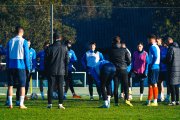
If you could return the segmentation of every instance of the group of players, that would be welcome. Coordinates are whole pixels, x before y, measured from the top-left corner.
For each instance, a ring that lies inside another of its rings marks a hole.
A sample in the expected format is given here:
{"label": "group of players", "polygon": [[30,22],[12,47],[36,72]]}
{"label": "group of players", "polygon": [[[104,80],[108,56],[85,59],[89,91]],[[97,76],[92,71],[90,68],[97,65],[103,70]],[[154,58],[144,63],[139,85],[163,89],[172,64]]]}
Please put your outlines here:
{"label": "group of players", "polygon": [[[132,77],[140,82],[140,102],[143,98],[144,86],[144,80],[148,77],[148,95],[147,106],[158,106],[158,101],[164,101],[164,95],[163,82],[161,81],[166,81],[167,89],[167,95],[165,101],[169,102],[169,105],[179,105],[179,95],[180,73],[180,50],[178,45],[175,41],[174,43],[172,38],[168,38],[168,43],[164,44],[161,38],[157,38],[155,35],[151,35],[148,37],[149,45],[149,52],[146,52],[143,47],[145,46],[141,42],[137,44],[137,49],[132,56],[130,51],[126,47],[125,43],[122,43],[120,37],[116,36],[113,40],[111,49],[108,50],[108,60],[105,59],[102,53],[96,50],[96,42],[91,42],[89,46],[89,50],[84,54],[81,60],[82,65],[87,73],[87,77],[89,88],[90,100],[94,100],[93,95],[93,81],[95,81],[98,94],[100,99],[103,99],[104,103],[101,107],[104,108],[110,108],[110,100],[113,95],[116,107],[118,104],[119,94],[118,91],[120,82],[121,84],[121,97],[124,98],[126,105],[133,106],[130,101],[132,98],[131,92],[132,93],[130,78]],[[40,79],[40,91],[42,99],[44,100],[43,84],[43,80],[46,76],[46,70],[45,65],[46,61],[45,56],[47,56],[46,50],[49,48],[50,43],[45,41],[44,45],[44,49],[36,55],[35,51],[31,46],[30,40],[27,41],[23,38],[24,30],[22,27],[17,27],[16,32],[17,36],[13,38],[8,42],[7,47],[7,54],[8,82],[8,88],[7,103],[10,108],[13,108],[12,101],[12,93],[13,85],[17,87],[16,105],[20,106],[21,109],[25,109],[27,108],[24,104],[24,99],[27,100],[28,99],[27,95],[29,86],[29,82],[32,75],[38,67]],[[62,102],[61,98],[66,99],[67,92],[69,87],[71,91],[74,98],[82,98],[76,94],[73,87],[72,72],[74,68],[74,63],[78,61],[74,51],[71,49],[72,41],[66,41],[65,45],[68,49],[68,61],[67,69],[68,73],[64,76],[65,82],[64,94],[57,93],[60,101],[59,108],[66,109],[62,106]],[[59,34],[55,33],[54,41],[56,41],[54,44],[60,41],[62,37]],[[51,101],[49,104],[49,95],[48,97],[48,108],[52,108]],[[56,84],[55,83],[52,91],[57,91]],[[112,80],[114,83],[113,87],[111,86]],[[171,103],[169,101],[171,93]],[[152,101],[152,97],[154,97],[153,103]],[[16,86],[16,79],[18,83]],[[53,52],[48,54],[54,54]],[[52,94],[56,94],[55,92]]]}

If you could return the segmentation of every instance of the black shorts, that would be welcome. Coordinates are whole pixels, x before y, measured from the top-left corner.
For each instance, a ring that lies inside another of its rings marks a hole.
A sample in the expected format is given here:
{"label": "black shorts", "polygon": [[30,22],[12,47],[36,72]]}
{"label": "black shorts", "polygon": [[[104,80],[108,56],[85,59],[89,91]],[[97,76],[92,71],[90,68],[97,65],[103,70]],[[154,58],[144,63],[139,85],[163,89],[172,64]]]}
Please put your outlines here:
{"label": "black shorts", "polygon": [[154,70],[150,70],[148,74],[148,83],[151,84],[157,84],[159,76],[159,69],[152,69]]}
{"label": "black shorts", "polygon": [[45,79],[46,78],[45,73],[45,71],[40,71],[38,72],[39,74],[39,79]]}
{"label": "black shorts", "polygon": [[26,70],[22,69],[9,69],[8,72],[8,86],[17,86],[18,85],[20,87],[25,87],[26,83]]}
{"label": "black shorts", "polygon": [[167,81],[168,79],[168,72],[166,71],[160,71],[159,74],[159,80],[163,81]]}

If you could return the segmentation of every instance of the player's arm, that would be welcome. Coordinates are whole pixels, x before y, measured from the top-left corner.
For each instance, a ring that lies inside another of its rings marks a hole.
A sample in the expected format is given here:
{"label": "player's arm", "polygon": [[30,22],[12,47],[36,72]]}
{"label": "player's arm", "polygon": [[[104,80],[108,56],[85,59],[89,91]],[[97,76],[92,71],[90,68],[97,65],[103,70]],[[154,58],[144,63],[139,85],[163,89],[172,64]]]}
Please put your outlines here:
{"label": "player's arm", "polygon": [[32,59],[33,66],[32,64],[32,69],[35,70],[36,68],[36,51],[34,49]]}
{"label": "player's arm", "polygon": [[146,57],[146,61],[145,72],[144,72],[146,76],[148,74],[148,70],[149,62],[149,57],[147,52]]}
{"label": "player's arm", "polygon": [[100,61],[104,60],[104,58],[103,54],[99,52]]}
{"label": "player's arm", "polygon": [[127,63],[127,65],[128,67],[131,63],[131,58],[129,53],[126,49],[125,54],[125,59]]}
{"label": "player's arm", "polygon": [[28,43],[25,39],[24,43],[23,48],[24,46],[24,57],[25,59],[24,58],[25,62],[26,70],[30,70],[30,59],[29,50]]}

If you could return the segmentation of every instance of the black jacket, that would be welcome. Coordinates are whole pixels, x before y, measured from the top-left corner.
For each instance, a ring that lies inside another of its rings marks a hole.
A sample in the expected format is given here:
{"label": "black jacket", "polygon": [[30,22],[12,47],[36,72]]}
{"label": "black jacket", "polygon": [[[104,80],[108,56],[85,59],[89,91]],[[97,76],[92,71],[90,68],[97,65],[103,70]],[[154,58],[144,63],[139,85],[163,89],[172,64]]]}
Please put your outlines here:
{"label": "black jacket", "polygon": [[50,45],[45,52],[45,70],[47,75],[67,75],[68,73],[68,61],[69,63],[68,51],[67,47],[64,45],[62,45],[60,41],[56,41],[56,42],[53,43],[55,44]]}
{"label": "black jacket", "polygon": [[109,58],[111,62],[115,65],[117,69],[127,69],[127,66],[130,65],[131,61],[131,58],[129,53],[126,48],[119,48],[115,46],[111,48],[109,52]]}
{"label": "black jacket", "polygon": [[175,41],[168,50],[167,57],[166,59],[168,64],[168,65],[169,81],[171,85],[175,85],[180,84],[180,50],[179,46]]}

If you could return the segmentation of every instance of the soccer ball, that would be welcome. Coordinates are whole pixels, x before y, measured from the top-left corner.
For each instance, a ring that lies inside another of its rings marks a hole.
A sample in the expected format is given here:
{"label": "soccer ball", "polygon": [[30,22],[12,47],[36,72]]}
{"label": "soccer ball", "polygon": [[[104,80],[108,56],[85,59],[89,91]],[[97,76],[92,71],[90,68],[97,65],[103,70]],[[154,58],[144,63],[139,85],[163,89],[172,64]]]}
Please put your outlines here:
{"label": "soccer ball", "polygon": [[32,93],[30,97],[32,100],[38,99],[38,95],[36,93]]}

